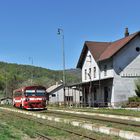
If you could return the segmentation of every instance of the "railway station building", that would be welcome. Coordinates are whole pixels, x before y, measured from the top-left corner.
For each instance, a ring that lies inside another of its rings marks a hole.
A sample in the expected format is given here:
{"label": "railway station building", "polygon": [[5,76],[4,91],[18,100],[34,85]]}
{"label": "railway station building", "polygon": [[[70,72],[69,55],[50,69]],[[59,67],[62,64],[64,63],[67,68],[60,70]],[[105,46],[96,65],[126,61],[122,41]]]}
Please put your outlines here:
{"label": "railway station building", "polygon": [[69,88],[75,87],[81,91],[82,93],[82,102],[87,106],[119,106],[122,102],[126,102],[127,101],[129,97],[137,95],[135,93],[135,82],[139,77],[140,79],[140,33],[139,31],[135,33],[129,35],[128,28],[125,29],[124,37],[118,40],[111,42],[103,42],[89,41],[85,41],[77,66],[77,68],[81,68],[82,81],[81,83],[69,86]]}

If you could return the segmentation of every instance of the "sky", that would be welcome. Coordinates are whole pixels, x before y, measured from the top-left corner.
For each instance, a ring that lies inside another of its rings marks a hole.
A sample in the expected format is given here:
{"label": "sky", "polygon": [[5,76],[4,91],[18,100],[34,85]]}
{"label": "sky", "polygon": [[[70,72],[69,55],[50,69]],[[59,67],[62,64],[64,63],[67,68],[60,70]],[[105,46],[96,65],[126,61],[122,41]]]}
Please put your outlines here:
{"label": "sky", "polygon": [[24,64],[37,66],[55,70],[63,69],[62,44],[62,34],[60,35],[57,34],[57,29],[59,28],[63,29],[64,37],[65,58],[66,68],[67,69],[76,67],[81,52],[85,41],[114,41],[123,37],[124,37],[124,29],[128,26],[130,34],[136,32],[140,30],[140,12],[139,8],[140,4],[140,0],[0,0],[0,61],[11,63]]}

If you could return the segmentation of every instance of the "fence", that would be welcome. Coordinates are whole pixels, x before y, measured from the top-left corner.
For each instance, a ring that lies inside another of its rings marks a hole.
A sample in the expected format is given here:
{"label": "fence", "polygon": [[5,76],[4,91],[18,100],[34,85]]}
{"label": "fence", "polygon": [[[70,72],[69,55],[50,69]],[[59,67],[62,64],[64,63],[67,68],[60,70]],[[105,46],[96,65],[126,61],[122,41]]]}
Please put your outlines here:
{"label": "fence", "polygon": [[102,108],[112,108],[116,107],[121,108],[140,108],[140,102],[130,102],[130,103],[126,101],[122,102],[97,102],[89,104],[90,103],[76,102],[65,102],[65,105],[64,102],[49,103],[50,106],[66,107],[87,107]]}

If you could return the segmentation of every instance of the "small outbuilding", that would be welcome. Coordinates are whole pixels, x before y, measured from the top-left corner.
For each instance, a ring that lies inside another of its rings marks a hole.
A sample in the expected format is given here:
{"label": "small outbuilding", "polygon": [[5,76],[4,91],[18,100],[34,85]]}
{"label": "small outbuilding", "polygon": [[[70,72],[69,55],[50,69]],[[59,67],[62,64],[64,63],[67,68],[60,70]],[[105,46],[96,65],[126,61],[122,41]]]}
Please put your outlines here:
{"label": "small outbuilding", "polygon": [[10,97],[4,97],[0,99],[0,104],[12,104],[12,98]]}
{"label": "small outbuilding", "polygon": [[54,85],[50,87],[47,90],[48,95],[49,93],[49,104],[54,104],[63,105],[65,101],[66,106],[67,105],[71,105],[70,106],[76,105],[80,105],[82,102],[82,92],[78,89],[74,88],[74,87],[72,88],[65,86],[65,90],[64,92],[64,88],[62,84],[57,84],[55,85]]}

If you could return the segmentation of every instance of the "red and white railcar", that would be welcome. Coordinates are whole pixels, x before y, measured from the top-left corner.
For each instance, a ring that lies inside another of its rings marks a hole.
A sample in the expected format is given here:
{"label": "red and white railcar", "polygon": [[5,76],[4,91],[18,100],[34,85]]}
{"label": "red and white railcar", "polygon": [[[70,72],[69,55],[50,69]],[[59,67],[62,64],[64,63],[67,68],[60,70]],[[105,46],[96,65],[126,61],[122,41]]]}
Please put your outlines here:
{"label": "red and white railcar", "polygon": [[42,86],[26,86],[28,87],[23,87],[19,89],[14,90],[13,93],[13,106],[26,109],[45,109],[46,107],[47,96],[46,92],[46,88]]}

